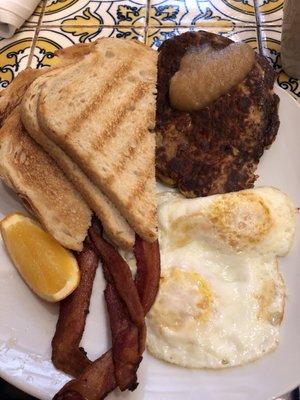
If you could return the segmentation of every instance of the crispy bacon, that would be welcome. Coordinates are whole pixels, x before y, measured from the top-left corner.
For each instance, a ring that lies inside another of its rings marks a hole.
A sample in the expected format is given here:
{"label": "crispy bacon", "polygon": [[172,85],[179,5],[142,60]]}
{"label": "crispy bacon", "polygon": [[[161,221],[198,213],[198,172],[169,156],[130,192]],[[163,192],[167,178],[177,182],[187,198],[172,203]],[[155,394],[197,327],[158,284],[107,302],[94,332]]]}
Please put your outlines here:
{"label": "crispy bacon", "polygon": [[106,241],[96,232],[94,228],[89,228],[89,234],[102,261],[106,268],[109,272],[114,285],[120,297],[126,305],[131,319],[137,327],[144,327],[144,312],[140,302],[139,296],[136,289],[129,266],[112,245]]}
{"label": "crispy bacon", "polygon": [[122,391],[127,389],[134,390],[137,385],[137,379],[136,372],[142,359],[142,354],[145,347],[146,331],[144,317],[144,312],[128,265],[111,244],[107,243],[92,227],[89,231],[90,236],[99,254],[103,266],[105,278],[108,282],[105,292],[105,297],[109,314],[112,337],[112,347],[117,385]]}
{"label": "crispy bacon", "polygon": [[136,373],[139,365],[142,359],[141,355],[144,350],[140,348],[140,341],[142,341],[141,345],[144,346],[144,337],[140,338],[139,331],[137,327],[133,323],[129,317],[128,312],[124,304],[121,300],[116,290],[112,284],[108,284],[105,290],[105,296],[110,320],[110,324],[112,335],[112,346],[116,380],[121,391],[128,389],[133,390],[137,387],[137,378]]}
{"label": "crispy bacon", "polygon": [[84,248],[77,256],[77,261],[80,269],[81,277],[79,285],[73,293],[65,299],[60,302],[60,311],[55,334],[52,341],[52,361],[55,367],[63,371],[76,377],[80,375],[86,367],[90,365],[91,361],[87,358],[83,349],[79,348],[80,343],[84,329],[87,315],[89,311],[89,306],[93,283],[98,263],[98,257],[87,239],[84,244]]}
{"label": "crispy bacon", "polygon": [[135,284],[146,316],[154,302],[159,288],[160,270],[160,256],[158,240],[152,243],[147,242],[143,240],[137,235],[136,236],[134,250],[137,266],[137,271],[135,279]]}
{"label": "crispy bacon", "polygon": [[[101,400],[111,391],[118,387],[116,377],[122,381],[131,380],[132,375],[135,374],[139,363],[137,357],[137,340],[136,336],[137,326],[131,316],[136,300],[127,299],[125,285],[129,278],[128,274],[123,271],[119,274],[115,270],[120,265],[118,252],[100,237],[93,227],[94,233],[90,236],[97,241],[100,249],[105,252],[101,253],[105,277],[108,283],[105,293],[106,300],[110,316],[110,322],[115,351],[110,350],[86,368],[80,376],[66,384],[54,398],[54,400]],[[144,310],[145,316],[155,300],[159,284],[160,266],[159,249],[158,242],[152,244],[144,243],[140,238],[136,238],[135,253],[137,260],[137,274],[135,280]],[[139,355],[143,347],[145,331],[141,331],[141,325],[139,331]],[[119,285],[123,286],[122,296],[118,290]],[[127,330],[132,325],[129,335]],[[115,367],[118,363],[118,374]],[[139,322],[141,317],[135,317]],[[121,261],[121,268],[125,268]],[[119,334],[124,331],[124,336]],[[120,343],[115,343],[116,339]]]}
{"label": "crispy bacon", "polygon": [[56,394],[53,400],[100,400],[102,399],[117,386],[115,379],[114,366],[111,349],[98,359],[88,366],[78,378],[70,381]]}

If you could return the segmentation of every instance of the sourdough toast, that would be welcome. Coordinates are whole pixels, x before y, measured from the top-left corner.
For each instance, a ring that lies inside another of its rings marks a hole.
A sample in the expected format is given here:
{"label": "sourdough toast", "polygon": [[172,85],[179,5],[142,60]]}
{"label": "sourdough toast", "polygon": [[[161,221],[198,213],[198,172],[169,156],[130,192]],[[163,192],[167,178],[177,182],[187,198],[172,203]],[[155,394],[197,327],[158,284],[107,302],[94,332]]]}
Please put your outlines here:
{"label": "sourdough toast", "polygon": [[3,181],[16,192],[28,210],[34,213],[45,228],[59,242],[66,247],[75,250],[81,250],[91,219],[91,212],[84,201],[53,160],[41,147],[32,140],[21,123],[19,106],[17,107],[5,121],[0,131],[0,176]]}
{"label": "sourdough toast", "polygon": [[[155,189],[155,171],[154,166],[155,136],[149,130],[154,129],[155,117],[156,52],[138,42],[104,38],[97,42],[92,52],[70,67],[63,69],[54,77],[49,78],[41,87],[37,110],[39,124],[44,134],[64,150],[82,169],[113,203],[135,231],[143,238],[149,241],[155,240],[157,236],[157,227]],[[82,71],[85,71],[85,79],[82,81]]]}
{"label": "sourdough toast", "polygon": [[[77,165],[64,151],[43,133],[39,125],[37,117],[37,108],[39,92],[42,86],[51,76],[55,76],[59,70],[55,69],[47,72],[42,76],[35,80],[28,89],[22,101],[21,107],[22,111],[21,114],[22,120],[27,131],[34,140],[43,147],[43,148],[57,163],[74,185],[101,221],[105,232],[109,238],[115,245],[124,249],[132,249],[134,244],[135,236],[133,231],[114,205]],[[88,50],[89,46],[84,48]]]}

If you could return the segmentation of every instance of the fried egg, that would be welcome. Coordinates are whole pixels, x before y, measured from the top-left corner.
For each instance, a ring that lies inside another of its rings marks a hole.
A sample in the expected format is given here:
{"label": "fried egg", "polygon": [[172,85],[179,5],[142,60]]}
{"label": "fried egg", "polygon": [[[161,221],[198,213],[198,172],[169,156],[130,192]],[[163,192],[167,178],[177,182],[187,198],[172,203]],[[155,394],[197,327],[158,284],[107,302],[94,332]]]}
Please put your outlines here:
{"label": "fried egg", "polygon": [[175,193],[159,193],[159,237],[161,257],[161,278],[158,296],[146,320],[148,330],[147,339],[147,347],[151,354],[159,359],[185,367],[196,368],[220,368],[241,365],[254,360],[275,349],[279,342],[280,326],[284,314],[285,291],[283,280],[278,268],[278,256],[285,256],[291,247],[295,231],[295,209],[287,196],[276,189],[265,187],[203,198],[187,199]]}

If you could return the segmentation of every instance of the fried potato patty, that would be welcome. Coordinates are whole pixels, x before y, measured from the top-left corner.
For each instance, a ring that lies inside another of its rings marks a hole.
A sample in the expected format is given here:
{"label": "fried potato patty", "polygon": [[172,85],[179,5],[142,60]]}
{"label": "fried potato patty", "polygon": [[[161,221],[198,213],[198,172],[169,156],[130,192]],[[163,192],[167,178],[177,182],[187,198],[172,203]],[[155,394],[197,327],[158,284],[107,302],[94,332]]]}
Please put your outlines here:
{"label": "fried potato patty", "polygon": [[258,54],[255,55],[255,64],[253,68],[243,81],[208,106],[194,112],[179,111],[171,108],[169,98],[169,84],[172,77],[179,69],[181,59],[189,48],[194,47],[210,46],[215,50],[220,50],[232,43],[230,39],[214,34],[203,31],[185,33],[164,42],[159,49],[158,72],[158,87],[156,133],[157,142],[156,157],[156,172],[159,179],[170,186],[176,186],[187,197],[203,196],[240,190],[253,187],[256,177],[255,172],[260,158],[265,150],[271,145],[275,138],[279,127],[278,109],[279,97],[272,91],[276,75],[266,58]]}

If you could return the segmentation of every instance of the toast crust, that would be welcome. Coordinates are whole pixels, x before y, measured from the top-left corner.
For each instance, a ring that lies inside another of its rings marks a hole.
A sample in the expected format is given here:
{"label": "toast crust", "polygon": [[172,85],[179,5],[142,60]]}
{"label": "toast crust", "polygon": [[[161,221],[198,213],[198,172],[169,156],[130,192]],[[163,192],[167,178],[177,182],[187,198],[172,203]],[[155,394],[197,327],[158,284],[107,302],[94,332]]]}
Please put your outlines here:
{"label": "toast crust", "polygon": [[28,68],[21,72],[13,81],[7,88],[0,91],[0,127],[3,125],[6,119],[21,101],[23,96],[31,82],[32,82],[43,73],[39,70],[35,70]]}
{"label": "toast crust", "polygon": [[[66,153],[43,133],[39,126],[37,118],[37,106],[40,87],[46,82],[48,78],[56,74],[57,70],[47,72],[33,82],[27,91],[23,99],[21,106],[21,116],[23,123],[31,137],[42,146],[45,151],[53,158],[79,191],[92,209],[100,219],[106,234],[111,241],[117,246],[128,250],[133,248],[135,237],[134,232],[112,203],[93,183],[71,159]],[[87,46],[83,49],[89,49],[90,46]]]}
{"label": "toast crust", "polygon": [[[155,167],[154,163],[155,137],[149,130],[154,128],[155,122],[156,62],[157,56],[155,51],[142,44],[116,39],[104,38],[96,42],[93,52],[66,70],[62,70],[54,77],[48,79],[40,90],[37,111],[39,124],[43,132],[72,158],[115,205],[134,230],[145,240],[154,241],[157,237],[157,226],[155,188]],[[86,71],[85,84],[82,84],[82,78],[78,72],[82,70]],[[75,107],[76,117],[71,116]]]}
{"label": "toast crust", "polygon": [[27,208],[36,215],[41,223],[54,238],[64,246],[70,249],[80,251],[89,226],[91,221],[91,211],[73,186],[67,179],[50,156],[37,144],[32,140],[21,123],[19,106],[7,119],[0,130],[0,175],[2,180],[17,193]]}

